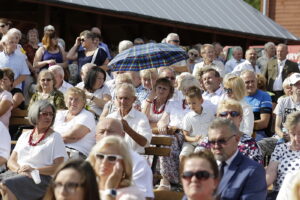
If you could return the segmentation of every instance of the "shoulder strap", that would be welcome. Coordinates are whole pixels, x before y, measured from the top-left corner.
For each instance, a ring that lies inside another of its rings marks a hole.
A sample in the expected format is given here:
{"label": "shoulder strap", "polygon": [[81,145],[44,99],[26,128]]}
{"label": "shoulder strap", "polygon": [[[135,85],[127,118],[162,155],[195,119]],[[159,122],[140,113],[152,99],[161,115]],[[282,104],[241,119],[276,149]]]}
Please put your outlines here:
{"label": "shoulder strap", "polygon": [[97,48],[94,53],[92,58],[91,63],[94,64],[94,63],[96,59],[96,58],[99,48]]}

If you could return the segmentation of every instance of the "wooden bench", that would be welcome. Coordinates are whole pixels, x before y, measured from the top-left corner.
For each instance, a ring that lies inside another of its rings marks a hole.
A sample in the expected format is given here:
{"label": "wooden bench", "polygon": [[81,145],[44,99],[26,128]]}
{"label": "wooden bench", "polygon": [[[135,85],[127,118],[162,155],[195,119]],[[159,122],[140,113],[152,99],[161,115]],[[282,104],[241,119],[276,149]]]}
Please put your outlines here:
{"label": "wooden bench", "polygon": [[28,114],[27,110],[14,109],[11,113],[11,116],[9,124],[9,131],[11,135],[12,140],[17,140],[21,133],[22,133],[23,129],[27,129],[32,127],[29,122],[27,118],[27,114]]}
{"label": "wooden bench", "polygon": [[151,144],[150,146],[145,148],[145,155],[152,155],[153,157],[153,159],[151,167],[153,173],[155,173],[157,163],[159,156],[169,156],[171,152],[170,146],[172,145],[173,139],[172,137],[164,135],[156,135],[158,136],[153,136],[150,144]]}

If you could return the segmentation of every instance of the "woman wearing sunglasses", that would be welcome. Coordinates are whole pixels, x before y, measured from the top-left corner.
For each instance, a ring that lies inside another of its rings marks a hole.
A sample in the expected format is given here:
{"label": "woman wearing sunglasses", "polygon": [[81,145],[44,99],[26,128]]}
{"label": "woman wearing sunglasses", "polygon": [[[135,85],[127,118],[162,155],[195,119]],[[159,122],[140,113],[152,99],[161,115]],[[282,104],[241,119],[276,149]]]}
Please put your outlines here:
{"label": "woman wearing sunglasses", "polygon": [[[232,120],[234,124],[239,128],[242,121],[243,115],[243,111],[242,107],[240,103],[236,101],[231,99],[227,99],[220,102],[218,106],[216,115],[217,117],[226,118]],[[238,148],[240,152],[252,159],[260,163],[263,163],[263,157],[259,148],[254,138],[253,138],[246,134],[241,131],[240,134],[241,139],[238,145]],[[203,149],[209,149],[209,144],[207,136],[198,146],[196,151],[199,151]],[[227,141],[223,140],[219,141],[217,141],[221,144],[226,144]]]}
{"label": "woman wearing sunglasses", "polygon": [[232,99],[237,101],[241,104],[243,111],[243,117],[242,121],[240,125],[240,131],[252,137],[254,125],[254,116],[252,108],[249,104],[248,105],[244,99],[246,95],[246,88],[244,82],[240,77],[232,75],[227,75],[224,80],[223,82],[225,94],[226,99]]}
{"label": "woman wearing sunglasses", "polygon": [[89,162],[82,160],[69,160],[60,166],[54,175],[52,183],[48,189],[46,194],[43,200],[100,200],[99,196],[98,187],[96,179],[96,175],[92,167]]}
{"label": "woman wearing sunglasses", "polygon": [[[121,137],[112,136],[108,136],[98,142],[93,148],[89,155],[88,159],[95,171],[98,178],[98,182],[101,199],[106,199],[105,196],[107,195],[113,197],[111,198],[126,200],[134,200],[136,199],[141,200],[145,199],[143,192],[139,190],[137,186],[133,185],[132,180],[132,162],[129,150],[129,148],[126,143]],[[109,181],[113,175],[115,181]]]}
{"label": "woman wearing sunglasses", "polygon": [[181,166],[181,179],[185,195],[183,200],[211,200],[215,199],[214,196],[214,192],[216,191],[219,181],[219,172],[218,167],[213,155],[210,151],[206,150],[201,152],[191,154],[183,159]]}
{"label": "woman wearing sunglasses", "polygon": [[[56,111],[53,105],[47,101],[44,100],[36,102],[30,106],[28,114],[28,119],[30,123],[35,129],[22,133],[8,161],[7,165],[10,170],[0,175],[0,180],[3,179],[0,185],[0,189],[3,199],[15,200],[16,199],[21,200],[40,199],[43,197],[54,173],[57,168],[67,157],[63,141],[60,135],[51,128],[55,118]],[[40,177],[40,180],[36,179],[36,175]]]}

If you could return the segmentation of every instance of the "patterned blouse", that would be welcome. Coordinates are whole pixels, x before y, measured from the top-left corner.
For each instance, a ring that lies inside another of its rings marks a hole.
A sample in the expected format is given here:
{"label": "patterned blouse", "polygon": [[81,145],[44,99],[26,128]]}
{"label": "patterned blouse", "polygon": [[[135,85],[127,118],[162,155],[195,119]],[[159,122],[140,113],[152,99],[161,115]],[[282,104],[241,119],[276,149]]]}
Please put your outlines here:
{"label": "patterned blouse", "polygon": [[29,106],[36,101],[41,100],[47,100],[52,104],[54,105],[57,110],[62,109],[66,109],[66,106],[64,100],[64,94],[57,90],[53,90],[48,97],[45,98],[40,92],[35,92],[32,97],[30,101],[30,102]]}
{"label": "patterned blouse", "polygon": [[[254,160],[258,162],[259,163],[263,164],[263,157],[261,152],[254,138],[253,138],[246,134],[243,134],[238,145],[238,148],[240,152],[244,155],[248,156],[249,158]],[[208,142],[208,137],[205,137],[196,148],[196,151],[200,151],[204,149],[208,149],[210,148]]]}

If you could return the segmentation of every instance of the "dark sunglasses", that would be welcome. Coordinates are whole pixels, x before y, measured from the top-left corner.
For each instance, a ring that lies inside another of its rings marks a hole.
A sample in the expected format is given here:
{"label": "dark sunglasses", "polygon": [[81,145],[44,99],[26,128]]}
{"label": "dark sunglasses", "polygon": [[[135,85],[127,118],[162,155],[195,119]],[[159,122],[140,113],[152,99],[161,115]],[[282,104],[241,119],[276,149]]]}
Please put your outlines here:
{"label": "dark sunglasses", "polygon": [[176,43],[179,43],[181,41],[179,40],[170,40]]}
{"label": "dark sunglasses", "polygon": [[229,115],[232,117],[236,117],[240,116],[240,113],[236,111],[224,111],[226,112],[222,112],[217,115],[220,117],[227,117]]}
{"label": "dark sunglasses", "polygon": [[184,179],[190,179],[194,176],[197,176],[195,177],[199,180],[207,180],[209,178],[214,178],[214,175],[209,173],[210,172],[204,171],[195,171],[197,172],[185,171],[187,172],[183,172],[182,177]]}
{"label": "dark sunglasses", "polygon": [[234,135],[230,136],[230,137],[226,139],[212,140],[208,140],[208,145],[210,146],[217,145],[215,144],[220,145],[226,145],[229,140],[235,136],[236,135]]}
{"label": "dark sunglasses", "polygon": [[191,57],[192,56],[198,57],[199,55],[198,54],[190,53]]}
{"label": "dark sunglasses", "polygon": [[1,24],[3,25],[0,25],[1,28],[3,28],[7,25],[5,24]]}
{"label": "dark sunglasses", "polygon": [[227,94],[232,94],[233,92],[234,91],[230,88],[224,88],[224,92]]}
{"label": "dark sunglasses", "polygon": [[84,38],[80,38],[80,41],[83,42],[86,40]]}

